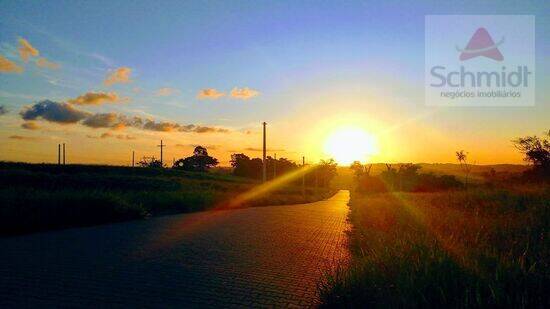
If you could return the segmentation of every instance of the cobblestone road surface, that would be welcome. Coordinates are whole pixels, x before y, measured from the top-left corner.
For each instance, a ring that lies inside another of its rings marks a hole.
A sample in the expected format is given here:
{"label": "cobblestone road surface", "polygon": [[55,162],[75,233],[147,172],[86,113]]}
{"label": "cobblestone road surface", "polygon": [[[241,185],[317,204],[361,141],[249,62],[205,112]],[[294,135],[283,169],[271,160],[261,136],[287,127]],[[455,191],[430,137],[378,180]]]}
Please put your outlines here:
{"label": "cobblestone road surface", "polygon": [[341,191],[326,201],[299,205],[261,207],[233,210],[213,211],[163,217],[147,220],[14,237],[0,238],[0,307],[184,307],[303,307],[316,306],[318,299],[316,285],[325,272],[335,265],[345,263],[347,259],[346,238],[349,191]]}

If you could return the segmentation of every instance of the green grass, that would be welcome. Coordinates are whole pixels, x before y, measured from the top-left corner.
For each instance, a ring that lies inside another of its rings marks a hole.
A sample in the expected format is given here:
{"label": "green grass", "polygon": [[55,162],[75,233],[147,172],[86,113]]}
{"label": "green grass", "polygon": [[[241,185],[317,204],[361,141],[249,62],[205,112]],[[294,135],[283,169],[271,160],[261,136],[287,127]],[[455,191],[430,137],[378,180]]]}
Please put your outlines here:
{"label": "green grass", "polygon": [[550,192],[547,185],[533,188],[477,189],[466,191],[431,193],[390,193],[366,195],[352,194],[350,219],[353,225],[350,243],[352,258],[349,265],[328,276],[320,287],[323,304],[328,307],[537,307],[548,305],[547,288],[550,284],[550,244],[549,240]]}
{"label": "green grass", "polygon": [[[236,195],[254,188],[258,182],[226,174],[186,172],[168,169],[135,168],[123,167],[79,165],[58,166],[49,164],[0,163],[0,194],[2,201],[0,208],[0,235],[17,234],[69,227],[75,227],[144,218],[150,216],[190,212],[224,207]],[[304,199],[301,194],[301,189],[291,184],[237,206],[242,207],[302,203],[322,199],[334,192],[329,190],[321,190],[315,195],[311,189]]]}

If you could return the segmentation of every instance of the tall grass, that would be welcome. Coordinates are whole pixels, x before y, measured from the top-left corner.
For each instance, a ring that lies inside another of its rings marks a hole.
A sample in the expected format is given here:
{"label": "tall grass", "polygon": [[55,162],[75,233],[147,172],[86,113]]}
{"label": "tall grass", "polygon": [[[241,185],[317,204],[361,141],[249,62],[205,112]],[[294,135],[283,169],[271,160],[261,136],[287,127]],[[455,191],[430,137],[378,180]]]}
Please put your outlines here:
{"label": "tall grass", "polygon": [[321,295],[324,306],[423,307],[431,306],[472,307],[543,307],[549,303],[547,288],[550,284],[549,249],[550,194],[547,187],[533,188],[508,188],[504,190],[492,190],[484,189],[438,193],[390,193],[366,195],[352,195],[350,218],[354,226],[351,236],[352,262],[349,268],[339,270],[335,275],[329,276],[321,287]]}
{"label": "tall grass", "polygon": [[[148,216],[189,212],[221,207],[235,196],[256,186],[258,182],[222,174],[185,172],[166,169],[139,168],[75,165],[59,166],[48,164],[25,164],[0,162],[0,235],[22,233],[61,228],[98,224],[143,218]],[[330,190],[319,190],[318,194],[309,193],[303,198],[301,194],[301,189],[294,186],[283,186],[274,192],[257,198],[239,207],[301,203],[317,200],[328,196]]]}

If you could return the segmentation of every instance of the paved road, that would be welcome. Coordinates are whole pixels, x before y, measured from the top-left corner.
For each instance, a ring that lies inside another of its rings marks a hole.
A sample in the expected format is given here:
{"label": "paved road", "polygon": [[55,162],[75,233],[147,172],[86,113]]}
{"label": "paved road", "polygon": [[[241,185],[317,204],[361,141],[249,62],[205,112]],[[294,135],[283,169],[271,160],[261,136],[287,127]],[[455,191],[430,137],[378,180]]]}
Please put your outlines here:
{"label": "paved road", "polygon": [[162,217],[148,220],[51,232],[18,237],[0,238],[0,307],[31,307],[61,305],[65,307],[190,307],[246,306],[275,307],[314,306],[317,302],[316,285],[325,272],[335,265],[345,263],[347,259],[346,239],[348,191],[341,191],[328,200],[304,205],[276,206],[206,212]]}

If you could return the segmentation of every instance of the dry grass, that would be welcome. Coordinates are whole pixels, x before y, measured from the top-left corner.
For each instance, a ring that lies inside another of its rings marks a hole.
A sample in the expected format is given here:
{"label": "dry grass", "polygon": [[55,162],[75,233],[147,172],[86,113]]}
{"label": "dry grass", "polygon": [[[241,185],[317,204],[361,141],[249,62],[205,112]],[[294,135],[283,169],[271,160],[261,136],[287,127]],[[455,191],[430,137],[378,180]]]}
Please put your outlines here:
{"label": "dry grass", "polygon": [[351,247],[353,255],[351,267],[329,277],[320,290],[325,306],[423,307],[430,306],[473,307],[484,306],[542,307],[548,304],[547,287],[550,283],[549,250],[550,191],[546,186],[430,193],[390,193],[366,195],[352,195],[350,218],[353,224]]}

